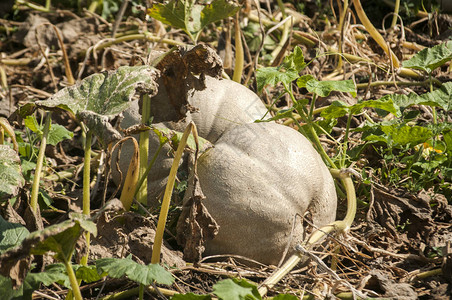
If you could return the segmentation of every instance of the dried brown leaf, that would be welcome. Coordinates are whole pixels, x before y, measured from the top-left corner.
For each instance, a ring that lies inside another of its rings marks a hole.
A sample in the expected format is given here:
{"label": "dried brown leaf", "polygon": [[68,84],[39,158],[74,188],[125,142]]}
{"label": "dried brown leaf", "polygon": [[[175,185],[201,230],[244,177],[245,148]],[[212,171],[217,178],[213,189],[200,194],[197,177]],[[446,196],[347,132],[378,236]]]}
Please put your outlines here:
{"label": "dried brown leaf", "polygon": [[206,240],[213,239],[218,232],[219,226],[209,213],[206,208],[202,203],[205,198],[200,185],[197,175],[196,174],[191,177],[192,185],[186,193],[190,196],[185,198],[181,214],[178,221],[177,228],[177,242],[184,247],[184,259],[188,261],[198,262],[200,260],[205,249],[205,244]]}

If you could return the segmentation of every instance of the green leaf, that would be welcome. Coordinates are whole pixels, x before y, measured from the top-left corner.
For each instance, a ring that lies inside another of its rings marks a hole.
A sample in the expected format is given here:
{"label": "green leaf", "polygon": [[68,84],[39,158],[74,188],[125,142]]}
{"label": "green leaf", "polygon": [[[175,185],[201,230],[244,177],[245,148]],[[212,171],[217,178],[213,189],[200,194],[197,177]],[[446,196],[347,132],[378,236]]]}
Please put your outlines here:
{"label": "green leaf", "polygon": [[81,228],[95,236],[97,235],[97,225],[89,219],[86,215],[78,213],[73,213],[72,211],[69,215],[70,219],[77,222],[79,225],[80,223]]}
{"label": "green leaf", "polygon": [[414,126],[402,125],[402,126],[394,124],[395,125],[385,125],[381,126],[381,130],[391,138],[395,144],[400,145],[409,145],[414,146],[421,143],[425,142],[429,139],[434,136],[431,130],[427,128],[419,126]]}
{"label": "green leaf", "polygon": [[230,279],[226,279],[216,283],[213,287],[214,294],[221,299],[230,300],[253,299],[253,300],[262,299],[258,291],[256,286],[249,283],[245,280]]}
{"label": "green leaf", "polygon": [[306,88],[306,86],[307,82],[311,80],[315,80],[314,76],[308,74],[306,75],[300,76],[297,80],[297,86],[301,88]]}
{"label": "green leaf", "polygon": [[396,116],[398,115],[398,111],[396,106],[394,105],[393,100],[389,97],[383,97],[377,100],[368,100],[360,102],[350,107],[352,115],[353,114],[357,114],[361,113],[362,109],[366,107],[369,108],[375,108],[384,110],[389,112]]}
{"label": "green leaf", "polygon": [[347,92],[351,94],[352,96],[356,97],[356,88],[353,80],[331,81],[319,81],[313,78],[309,79],[308,81],[309,76],[304,76],[300,77],[297,81],[297,85],[301,88],[301,87],[305,87],[309,92],[316,94],[322,97],[328,96],[332,91],[336,91]]}
{"label": "green leaf", "polygon": [[389,97],[383,97],[377,100],[368,100],[360,102],[351,106],[350,106],[345,103],[341,101],[335,101],[328,107],[321,112],[321,116],[327,119],[338,118],[343,116],[350,112],[350,113],[355,114],[359,114],[363,108],[375,108],[382,109],[391,113],[398,116],[398,111],[391,98]]}
{"label": "green leaf", "polygon": [[363,139],[367,141],[378,142],[382,142],[386,144],[388,144],[388,139],[386,137],[378,135],[372,134],[370,134]]}
{"label": "green leaf", "polygon": [[451,110],[452,106],[452,82],[445,82],[440,88],[435,90],[431,92],[420,95],[413,93],[406,95],[394,94],[390,96],[394,99],[394,103],[401,107],[408,107],[412,105],[422,105],[437,106],[442,108],[447,112]]}
{"label": "green leaf", "polygon": [[150,285],[154,281],[160,284],[170,285],[174,282],[174,278],[171,273],[170,273],[158,264],[143,265],[139,264],[128,258],[123,259],[111,258],[104,258],[96,260],[96,266],[98,271],[107,273],[109,277],[120,278],[126,275],[131,280],[144,285]]}
{"label": "green leaf", "polygon": [[[46,265],[45,271],[49,273],[55,274],[59,274],[60,276],[55,282],[69,289],[71,289],[70,281],[68,276],[67,273],[66,267],[61,263],[54,263],[56,264],[51,264],[47,266]],[[73,269],[76,266],[72,265]]]}
{"label": "green leaf", "polygon": [[105,276],[108,274],[99,274],[99,273],[96,266],[94,265],[82,266],[84,265],[73,265],[73,266],[76,271],[76,275],[77,279],[82,280],[87,283],[95,282],[100,280]]}
{"label": "green leaf", "polygon": [[187,1],[171,0],[166,4],[154,3],[148,11],[148,15],[168,25],[184,30],[187,34],[191,35],[189,28],[190,25],[187,24],[188,20],[185,15],[186,15],[186,7],[193,9],[193,1]]}
{"label": "green leaf", "polygon": [[14,247],[18,245],[29,235],[29,231],[22,225],[17,223],[12,223],[8,222],[0,215],[0,254],[4,252],[9,248]]}
{"label": "green leaf", "polygon": [[[184,133],[176,131],[163,127],[157,127],[151,126],[151,129],[158,135],[160,144],[163,144],[169,141],[171,141],[173,148],[176,150]],[[187,140],[187,144],[186,146],[193,150],[196,150],[196,144],[194,139],[193,134],[190,134]],[[204,149],[205,146],[210,144],[210,142],[203,138],[198,136],[199,149]]]}
{"label": "green leaf", "polygon": [[202,10],[200,18],[201,22],[201,31],[207,24],[214,23],[221,20],[232,16],[240,10],[240,6],[234,3],[235,2],[230,2],[226,0],[217,0],[209,2],[211,4],[206,4]]}
{"label": "green leaf", "polygon": [[155,69],[149,66],[123,66],[114,71],[94,74],[85,78],[78,84],[64,88],[55,94],[47,100],[40,101],[36,101],[34,105],[47,109],[60,108],[71,112],[76,115],[82,111],[89,111],[106,116],[114,117],[129,107],[130,103],[137,89],[150,92],[158,89],[155,80],[157,73]]}
{"label": "green leaf", "polygon": [[325,118],[326,119],[332,119],[341,117],[347,114],[350,110],[350,106],[349,106],[345,103],[341,101],[333,101],[328,107],[321,112],[321,116]]}
{"label": "green leaf", "polygon": [[55,268],[46,268],[43,272],[35,273],[28,273],[25,278],[23,286],[24,286],[24,295],[27,290],[33,291],[38,289],[41,282],[44,285],[48,286],[56,282],[62,283],[66,281],[69,285],[64,285],[69,288],[70,288],[69,279],[62,264],[63,270]]}
{"label": "green leaf", "polygon": [[295,109],[295,107],[292,107],[288,109],[283,109],[276,112],[275,116],[274,116],[270,118],[261,120],[257,120],[255,121],[256,123],[265,122],[269,122],[286,118],[292,118],[293,116],[293,112]]}
{"label": "green leaf", "polygon": [[52,124],[49,133],[47,143],[52,145],[54,146],[58,144],[60,142],[66,139],[70,139],[73,138],[73,133],[65,128],[65,127],[58,124]]}
{"label": "green leaf", "polygon": [[430,73],[437,68],[441,66],[447,62],[452,59],[452,41],[451,41],[429,48],[426,48],[422,50],[415,55],[409,60],[402,63],[403,67],[416,69],[424,71],[427,73]]}
{"label": "green leaf", "polygon": [[210,300],[211,298],[211,296],[207,295],[197,295],[192,293],[189,293],[185,294],[176,294],[170,299],[175,300]]}
{"label": "green leaf", "polygon": [[42,134],[42,130],[43,126],[39,126],[35,117],[36,116],[27,116],[24,120],[24,122],[25,126],[35,133],[40,134]]}
{"label": "green leaf", "polygon": [[298,72],[302,71],[306,66],[306,64],[304,60],[304,56],[302,50],[299,46],[295,46],[295,47],[292,53],[285,57],[281,66],[282,67],[287,70],[294,70]]}
{"label": "green leaf", "polygon": [[69,261],[71,258],[77,241],[82,232],[81,228],[79,223],[74,223],[71,219],[64,222],[50,226],[40,232],[35,232],[29,235],[30,238],[37,234],[43,233],[43,234],[47,235],[43,241],[38,243],[30,249],[30,254],[42,255],[51,252],[55,253],[54,256],[57,260],[62,262]]}
{"label": "green leaf", "polygon": [[196,42],[198,35],[205,26],[209,24],[226,18],[235,14],[241,7],[225,0],[217,0],[205,5],[196,4],[194,0],[172,0],[165,4],[156,3],[148,10],[148,14],[152,17],[168,25],[184,30],[194,42]]}
{"label": "green leaf", "polygon": [[288,85],[293,81],[299,77],[299,72],[305,68],[306,64],[304,61],[304,57],[301,48],[296,46],[293,52],[286,57],[283,62],[279,67],[271,67],[261,68],[257,70],[256,75],[257,88],[260,92],[266,85],[275,86],[280,82],[286,85]]}
{"label": "green leaf", "polygon": [[62,109],[67,110],[76,115],[87,124],[88,128],[94,130],[95,134],[103,141],[105,145],[121,137],[121,136],[112,126],[109,122],[123,111],[128,108],[137,90],[141,92],[153,95],[157,90],[157,85],[156,80],[158,72],[153,67],[146,66],[127,66],[119,67],[116,71],[94,74],[84,79],[78,84],[64,88],[45,101],[37,101],[32,104],[36,106],[47,110],[54,109]]}
{"label": "green leaf", "polygon": [[13,289],[11,279],[7,277],[0,275],[0,294],[3,299],[15,299],[19,300],[28,299],[32,300],[32,295],[34,291],[39,289],[41,284],[48,286],[56,282],[61,283],[67,282],[68,285],[64,285],[68,288],[70,287],[69,280],[62,265],[59,265],[63,268],[52,268],[50,264],[43,272],[33,273],[29,272],[24,279],[23,284],[16,289]]}
{"label": "green leaf", "polygon": [[446,152],[450,155],[452,155],[452,131],[450,131],[443,134],[444,141],[446,145]]}
{"label": "green leaf", "polygon": [[[54,146],[65,139],[69,139],[73,138],[73,133],[69,131],[64,127],[58,124],[52,124],[48,136],[47,143]],[[43,130],[43,126],[39,125],[35,117],[31,115],[25,118],[24,121],[25,126],[40,136],[42,136]]]}
{"label": "green leaf", "polygon": [[264,68],[257,69],[256,76],[257,88],[260,92],[266,85],[275,86],[282,81],[285,85],[289,85],[292,81],[298,78],[298,72],[295,70],[281,70],[277,67],[268,67]]}
{"label": "green leaf", "polygon": [[11,278],[10,278],[0,275],[0,296],[1,294],[3,299],[24,299],[23,296],[23,288],[22,286],[15,290],[13,288],[12,282]]}
{"label": "green leaf", "polygon": [[151,128],[154,133],[158,135],[160,145],[162,145],[170,141],[170,137],[168,137],[170,133],[170,130],[167,128],[160,128],[152,126]]}
{"label": "green leaf", "polygon": [[[22,242],[19,246],[6,250],[0,257],[0,265],[10,266],[11,263],[28,256],[32,254],[42,255],[48,252],[52,252],[55,258],[63,262],[70,260],[76,243],[82,232],[82,228],[89,230],[92,234],[96,235],[96,228],[93,222],[86,219],[89,217],[78,214],[74,214],[72,213],[68,215],[71,219],[49,226],[44,229],[30,233]],[[10,270],[1,270],[5,274]]]}
{"label": "green leaf", "polygon": [[22,173],[21,168],[20,159],[17,153],[11,148],[7,145],[0,145],[0,201],[16,196],[21,188],[25,182]]}

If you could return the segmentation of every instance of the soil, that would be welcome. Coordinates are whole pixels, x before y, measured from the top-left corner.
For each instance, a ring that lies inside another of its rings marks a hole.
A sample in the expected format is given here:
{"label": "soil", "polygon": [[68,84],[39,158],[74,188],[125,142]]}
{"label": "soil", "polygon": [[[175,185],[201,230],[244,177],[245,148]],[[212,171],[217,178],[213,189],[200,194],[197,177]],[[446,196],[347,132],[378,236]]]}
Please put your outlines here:
{"label": "soil", "polygon": [[[318,299],[339,297],[353,299],[350,286],[372,298],[407,299],[452,299],[452,202],[445,194],[437,193],[433,185],[414,191],[372,176],[372,171],[382,166],[382,158],[371,149],[367,149],[365,160],[356,164],[367,164],[368,180],[354,180],[359,200],[357,216],[351,229],[342,235],[332,235],[311,253],[322,259],[329,269],[324,269],[314,258],[306,260],[269,291],[268,296],[284,293],[292,294],[300,298],[309,293]],[[172,46],[162,40],[148,41],[139,38],[105,45],[111,38],[115,20],[111,15],[104,18],[95,13],[62,6],[48,12],[42,12],[23,6],[12,8],[12,3],[2,2],[0,12],[0,62],[2,84],[0,90],[0,115],[7,118],[17,132],[25,133],[24,123],[15,110],[31,101],[45,99],[69,84],[64,62],[65,54],[76,81],[92,74],[145,60],[151,50],[169,51]],[[311,62],[301,74],[311,74],[319,80],[354,79],[357,84],[372,81],[415,80],[400,77],[377,67],[389,63],[388,58],[367,32],[355,26],[359,21],[353,13],[343,38],[344,52],[370,59],[372,63],[353,64],[346,62],[337,72],[338,56],[322,55],[338,45],[341,33],[337,30],[339,10],[334,3],[335,16],[331,11],[328,1],[286,1],[287,9],[294,10],[304,5],[309,16],[300,15],[283,50],[291,51],[296,44],[302,49],[307,62]],[[74,132],[74,138],[48,148],[46,154],[49,165],[47,175],[68,170],[68,178],[44,182],[44,188],[53,202],[40,212],[45,226],[66,220],[70,211],[81,212],[83,149],[80,142],[82,133],[79,123],[67,113],[53,114],[53,121]],[[163,263],[178,266],[170,270],[177,279],[175,284],[168,288],[177,292],[202,294],[211,293],[213,284],[222,279],[236,276],[260,284],[278,268],[257,264],[242,258],[232,256],[201,260],[195,264],[186,264],[182,259],[182,250],[175,241],[175,226],[170,224],[163,253]],[[141,208],[118,219],[117,208],[111,207],[98,217],[99,236],[92,241],[92,258],[132,256],[135,261],[149,264],[158,211],[144,212]],[[424,47],[431,47],[451,39],[452,15],[437,13],[427,16],[401,13],[405,24],[404,30],[380,30],[398,57],[410,57]],[[189,44],[190,40],[183,31],[167,27],[157,20],[146,20],[143,6],[134,6],[134,11],[129,7],[119,24],[117,36],[147,31],[155,36]],[[271,50],[269,45],[264,45],[260,53],[249,37],[260,38],[261,33],[258,25],[255,32],[243,32],[248,42],[245,53],[245,67],[241,82],[256,92],[254,61],[258,55],[260,67],[268,64],[265,60]],[[232,20],[206,26],[199,43],[208,45],[221,56],[224,62],[233,60],[234,52],[227,48],[227,31],[232,25]],[[105,281],[81,285],[82,293],[88,300],[108,294],[132,289],[137,286],[128,280],[106,279]],[[358,89],[358,99],[377,99],[389,93],[427,92],[423,86],[384,85]],[[31,190],[31,182],[27,182],[20,193],[11,213],[11,207],[2,206],[2,215],[11,221],[30,225],[36,221],[24,222],[28,195]],[[92,210],[100,209],[106,199],[114,198],[116,187],[110,183],[104,188],[105,178],[101,176],[100,184],[92,189]],[[55,286],[43,287],[32,298],[62,299],[68,290]],[[260,1],[260,15],[275,17],[276,23],[282,19],[275,1]],[[381,20],[390,8],[378,3],[378,9],[364,7],[376,27],[381,28]],[[357,103],[355,98],[336,92],[317,101],[318,106],[327,105],[338,99],[350,104]],[[452,80],[451,65],[447,63],[433,74],[442,84]],[[283,89],[278,86],[259,95],[269,105]],[[169,223],[174,225],[181,210],[180,195],[176,195]],[[348,120],[341,118],[333,131],[335,138],[342,134]],[[290,107],[291,99],[283,97],[275,103],[278,109]],[[356,129],[366,119],[360,115],[352,119],[351,126]],[[351,146],[363,143],[358,132],[350,137]],[[344,218],[346,203],[344,199],[339,204],[338,219]],[[294,86],[296,98],[306,97],[306,90]],[[92,164],[93,178],[101,166],[97,157]],[[419,109],[426,122],[433,120],[428,110]],[[84,250],[81,241],[74,259],[78,260]],[[63,53],[55,29],[59,32],[67,54]],[[233,64],[225,64],[225,72],[232,76]],[[324,144],[329,154],[337,152],[331,144]],[[281,34],[276,30],[268,36],[277,41]],[[302,42],[302,35],[308,35],[315,43]],[[159,295],[147,292],[146,299],[159,299]],[[240,16],[242,22],[247,22],[245,6]],[[259,15],[253,1],[251,7],[251,14]],[[50,261],[42,260],[34,261],[41,267]],[[278,65],[285,56],[279,56],[273,64]],[[101,152],[101,147],[93,147],[96,155]],[[377,114],[369,113],[373,119]],[[358,33],[365,36],[358,39]]]}

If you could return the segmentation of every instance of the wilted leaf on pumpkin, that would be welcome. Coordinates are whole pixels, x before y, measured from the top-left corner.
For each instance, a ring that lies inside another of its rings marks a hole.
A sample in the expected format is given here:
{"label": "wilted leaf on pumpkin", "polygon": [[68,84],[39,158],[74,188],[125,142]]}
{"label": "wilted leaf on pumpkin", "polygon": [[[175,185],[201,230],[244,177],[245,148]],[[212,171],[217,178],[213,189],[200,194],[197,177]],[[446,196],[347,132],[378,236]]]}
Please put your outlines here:
{"label": "wilted leaf on pumpkin", "polygon": [[15,151],[7,145],[0,145],[0,200],[5,200],[11,197],[16,196],[19,190],[23,185],[25,181],[22,174],[21,169],[20,159],[16,151]]}
{"label": "wilted leaf on pumpkin", "polygon": [[49,252],[53,252],[55,258],[62,262],[70,260],[74,250],[76,242],[83,231],[82,228],[90,232],[94,235],[96,234],[96,228],[94,223],[83,218],[82,215],[76,214],[72,214],[73,219],[67,220],[61,223],[50,226],[41,231],[34,232],[27,238],[31,240],[40,238],[36,236],[44,236],[44,239],[43,239],[33,245],[30,250],[30,254],[36,254],[41,255]]}
{"label": "wilted leaf on pumpkin", "polygon": [[425,71],[426,73],[430,73],[437,68],[441,66],[452,59],[452,41],[450,41],[445,43],[437,45],[431,48],[426,48],[422,50],[415,55],[409,60],[403,61],[402,66],[407,68],[411,68]]}

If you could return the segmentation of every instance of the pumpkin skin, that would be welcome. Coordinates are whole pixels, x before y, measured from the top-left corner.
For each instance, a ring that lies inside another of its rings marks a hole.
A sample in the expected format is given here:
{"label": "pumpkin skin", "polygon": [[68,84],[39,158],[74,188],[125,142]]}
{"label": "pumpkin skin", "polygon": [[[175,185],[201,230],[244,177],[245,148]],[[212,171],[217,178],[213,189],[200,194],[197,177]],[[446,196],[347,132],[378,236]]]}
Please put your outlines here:
{"label": "pumpkin skin", "polygon": [[[290,250],[303,240],[303,224],[298,217],[294,223],[296,213],[302,217],[309,208],[313,223],[317,226],[325,225],[335,220],[337,202],[334,182],[324,162],[308,140],[300,133],[288,127],[274,123],[254,123],[236,126],[225,132],[212,149],[200,156],[198,163],[198,174],[201,187],[206,198],[203,203],[220,227],[218,235],[212,241],[207,241],[205,255],[228,254],[242,255],[265,264],[278,264],[286,248],[290,242]],[[292,242],[289,241],[293,229]]]}
{"label": "pumpkin skin", "polygon": [[[261,118],[266,114],[267,109],[258,96],[246,87],[231,80],[221,79],[205,76],[205,89],[191,88],[187,94],[187,101],[196,110],[187,112],[185,120],[177,123],[168,121],[176,118],[177,113],[170,103],[166,90],[160,81],[159,93],[151,99],[151,114],[156,122],[155,127],[164,127],[182,132],[191,120],[196,124],[199,135],[213,144],[228,129],[239,124],[249,123]],[[153,205],[158,203],[158,199],[164,190],[172,163],[171,147],[166,143],[159,155],[148,177],[148,203]],[[129,109],[124,112],[124,118],[121,123],[122,129],[141,123],[141,118],[137,100],[131,104]],[[131,144],[127,143],[123,146],[119,163],[124,178],[128,168],[133,150]],[[151,160],[159,145],[158,136],[150,132],[149,161]],[[112,171],[113,180],[117,185],[121,184],[119,173],[113,166]],[[112,154],[112,166],[116,165],[117,151]]]}

